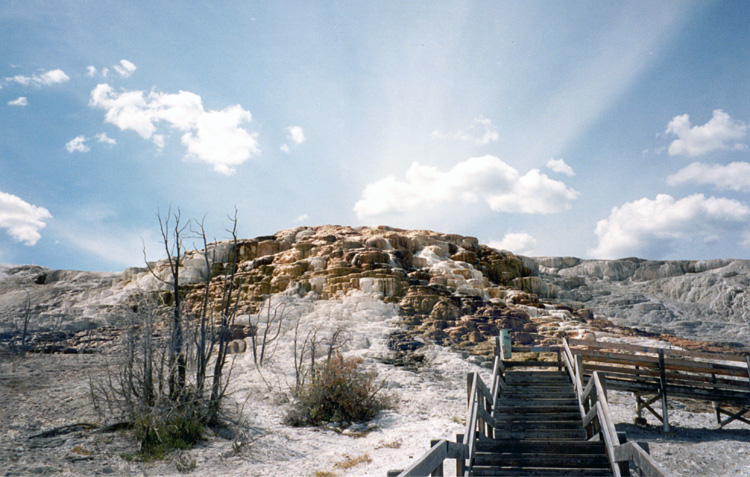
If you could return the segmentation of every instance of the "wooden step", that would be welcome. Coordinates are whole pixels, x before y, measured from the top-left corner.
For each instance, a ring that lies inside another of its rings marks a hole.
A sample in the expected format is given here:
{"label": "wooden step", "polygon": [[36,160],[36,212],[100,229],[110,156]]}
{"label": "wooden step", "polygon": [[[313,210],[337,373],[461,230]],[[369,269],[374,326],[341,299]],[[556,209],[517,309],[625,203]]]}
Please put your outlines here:
{"label": "wooden step", "polygon": [[497,407],[496,405],[495,412],[499,414],[546,414],[569,413],[580,412],[578,404],[572,405],[549,405],[517,406],[510,406],[499,402]]}
{"label": "wooden step", "polygon": [[479,453],[475,455],[475,465],[486,466],[525,467],[548,468],[584,468],[609,469],[610,465],[606,454],[543,454],[545,455],[531,454],[505,453],[501,454],[493,453]]}
{"label": "wooden step", "polygon": [[546,414],[542,413],[520,413],[516,412],[510,413],[501,413],[497,412],[492,415],[497,421],[506,422],[513,422],[518,421],[522,422],[539,421],[576,421],[581,423],[581,416],[579,411],[574,411],[572,412],[559,412]]}
{"label": "wooden step", "polygon": [[573,385],[567,381],[529,380],[523,379],[525,380],[506,380],[505,384],[511,389],[522,387],[549,388],[568,389],[573,389]]}
{"label": "wooden step", "polygon": [[568,406],[577,408],[578,404],[578,400],[574,398],[558,398],[552,397],[550,398],[533,398],[523,399],[519,398],[515,399],[508,399],[502,398],[498,400],[497,407],[525,408],[540,406],[560,406],[564,407]]}
{"label": "wooden step", "polygon": [[574,429],[538,429],[508,430],[501,428],[495,428],[494,435],[495,439],[514,439],[541,440],[545,439],[572,440],[586,440],[586,434],[584,428]]}
{"label": "wooden step", "polygon": [[509,393],[526,391],[533,392],[551,391],[552,392],[575,392],[573,387],[569,384],[560,384],[548,383],[544,384],[522,383],[515,383],[507,385],[507,386],[503,393]]}
{"label": "wooden step", "polygon": [[516,370],[508,370],[505,374],[506,377],[524,377],[547,378],[564,378],[569,380],[569,376],[567,371],[550,370],[525,370],[520,369]]}
{"label": "wooden step", "polygon": [[537,387],[544,388],[548,387],[552,388],[569,389],[573,389],[572,385],[569,381],[531,380],[506,380],[505,383],[508,388],[512,389],[522,387]]}
{"label": "wooden step", "polygon": [[507,452],[530,453],[542,454],[547,453],[581,453],[585,454],[602,453],[606,452],[605,442],[601,441],[561,441],[557,440],[535,441],[520,441],[512,439],[496,439],[492,440],[481,440],[476,443],[476,448],[477,452]]}
{"label": "wooden step", "polygon": [[583,428],[582,422],[579,418],[577,421],[543,421],[535,420],[529,421],[525,420],[509,421],[504,421],[498,422],[495,429],[509,431],[538,430],[554,430],[558,429],[563,430],[582,430]]}
{"label": "wooden step", "polygon": [[522,376],[514,376],[509,374],[505,376],[504,381],[511,384],[520,383],[535,383],[562,384],[573,385],[567,376],[536,376],[532,375]]}
{"label": "wooden step", "polygon": [[474,466],[472,469],[472,475],[477,476],[497,476],[520,477],[592,477],[612,476],[613,475],[610,469],[588,469],[556,468],[525,468],[511,467],[489,466]]}
{"label": "wooden step", "polygon": [[498,400],[518,400],[543,399],[564,399],[578,402],[576,395],[573,391],[562,390],[554,391],[546,390],[539,391],[531,389],[527,390],[514,390],[510,392],[501,394],[498,398]]}

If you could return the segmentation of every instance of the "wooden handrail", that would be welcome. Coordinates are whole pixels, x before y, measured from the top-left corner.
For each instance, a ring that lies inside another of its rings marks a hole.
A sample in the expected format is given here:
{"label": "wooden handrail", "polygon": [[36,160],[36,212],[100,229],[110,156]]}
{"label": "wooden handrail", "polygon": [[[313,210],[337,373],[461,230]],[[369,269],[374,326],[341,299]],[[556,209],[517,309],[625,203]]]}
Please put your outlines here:
{"label": "wooden handrail", "polygon": [[465,427],[463,444],[467,449],[467,458],[470,468],[475,452],[475,447],[476,433],[478,424],[477,420],[478,408],[477,410],[478,404],[476,397],[477,383],[479,377],[477,373],[473,373],[472,384],[467,407],[466,429]]}
{"label": "wooden handrail", "polygon": [[[684,371],[698,373],[708,373],[729,376],[748,377],[748,368],[704,361],[693,361],[680,358],[665,358],[664,361],[666,367],[672,370]],[[637,355],[622,353],[590,350],[588,349],[576,349],[576,355],[581,356],[593,361],[597,361],[644,367],[654,369],[658,369],[659,363],[659,356]]]}
{"label": "wooden handrail", "polygon": [[615,459],[619,462],[633,461],[638,469],[645,475],[653,475],[657,476],[665,474],[663,470],[658,464],[641,446],[634,442],[628,442],[614,448]]}
{"label": "wooden handrail", "polygon": [[[563,338],[563,361],[574,385],[575,390],[582,416],[584,428],[591,429],[596,427],[605,445],[612,472],[616,477],[621,475],[619,462],[633,461],[642,475],[658,477],[667,476],[666,472],[638,445],[631,442],[620,444],[609,407],[604,386],[598,371],[594,371],[584,389],[583,384],[583,377],[578,360],[572,352],[567,338]],[[594,403],[587,409],[589,402]]]}
{"label": "wooden handrail", "polygon": [[464,458],[465,448],[463,445],[445,440],[442,440],[437,443],[423,456],[406,469],[397,474],[400,477],[420,477],[432,474],[436,469],[442,465],[445,459],[457,459]]}
{"label": "wooden handrail", "polygon": [[747,364],[747,357],[742,355],[723,353],[714,353],[668,348],[651,347],[621,343],[581,340],[579,339],[569,339],[570,346],[580,346],[601,349],[607,349],[648,353],[656,354],[661,349],[667,355],[678,357],[691,357],[723,361],[733,361]]}
{"label": "wooden handrail", "polygon": [[[482,437],[491,437],[491,430],[495,425],[495,420],[491,413],[496,398],[501,389],[500,371],[502,367],[501,363],[493,367],[493,391],[489,390],[477,372],[471,373],[467,376],[468,391],[466,425],[462,442],[456,443],[444,440],[437,443],[430,450],[417,460],[409,468],[396,475],[400,477],[429,475],[441,469],[445,459],[459,459],[458,469],[464,469],[468,473],[475,454],[476,442],[478,435]],[[468,468],[459,461],[467,460],[469,464]]]}

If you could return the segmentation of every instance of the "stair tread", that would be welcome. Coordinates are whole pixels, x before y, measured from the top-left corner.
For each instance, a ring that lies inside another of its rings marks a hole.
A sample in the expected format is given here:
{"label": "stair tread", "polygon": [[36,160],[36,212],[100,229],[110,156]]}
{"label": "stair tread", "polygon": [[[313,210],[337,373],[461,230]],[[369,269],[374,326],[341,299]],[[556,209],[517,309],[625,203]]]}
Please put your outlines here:
{"label": "stair tread", "polygon": [[606,455],[581,455],[563,454],[559,455],[551,454],[544,455],[526,454],[485,454],[475,454],[475,465],[493,465],[510,467],[537,468],[609,468],[610,464]]}
{"label": "stair tread", "polygon": [[550,439],[543,441],[519,441],[515,439],[494,439],[488,440],[478,441],[476,449],[481,452],[490,451],[505,452],[509,451],[526,452],[543,453],[548,451],[553,452],[560,452],[563,450],[570,450],[585,453],[592,453],[605,452],[606,447],[603,441],[590,441],[586,440],[576,441]]}
{"label": "stair tread", "polygon": [[578,400],[573,386],[567,373],[555,370],[534,371],[513,368],[506,371],[504,378],[506,385],[499,396],[492,414],[497,424],[494,429],[494,439],[476,442],[475,462],[472,468],[473,475],[548,476],[608,476],[612,474],[604,443],[588,441],[583,427]]}
{"label": "stair tread", "polygon": [[471,473],[476,476],[492,476],[499,475],[517,477],[552,477],[573,476],[590,477],[611,476],[613,475],[610,469],[589,469],[541,468],[524,468],[512,467],[490,466],[474,466]]}

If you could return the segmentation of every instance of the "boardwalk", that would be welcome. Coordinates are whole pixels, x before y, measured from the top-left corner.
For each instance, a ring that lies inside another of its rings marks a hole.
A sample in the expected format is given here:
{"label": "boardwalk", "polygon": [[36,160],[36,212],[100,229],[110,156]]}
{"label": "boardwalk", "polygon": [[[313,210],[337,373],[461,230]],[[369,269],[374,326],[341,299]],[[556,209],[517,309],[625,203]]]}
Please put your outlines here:
{"label": "boardwalk", "polygon": [[496,403],[493,415],[495,421],[494,438],[479,441],[472,469],[473,475],[542,476],[612,476],[604,441],[589,442],[585,431],[574,387],[566,373],[561,371],[511,370],[505,374],[506,389]]}
{"label": "boardwalk", "polygon": [[[616,432],[609,410],[605,387],[596,370],[584,377],[581,356],[573,354],[566,341],[559,347],[530,350],[538,352],[557,352],[557,363],[527,363],[503,361],[504,352],[498,339],[490,386],[486,385],[476,372],[467,374],[467,416],[464,434],[458,435],[455,442],[447,440],[435,441],[431,449],[407,469],[388,471],[388,477],[443,475],[443,464],[446,459],[455,459],[457,476],[487,475],[550,476],[628,475],[630,468],[635,468],[643,476],[662,476],[667,475],[640,445],[628,441]],[[551,365],[552,370],[523,368],[530,365]]]}

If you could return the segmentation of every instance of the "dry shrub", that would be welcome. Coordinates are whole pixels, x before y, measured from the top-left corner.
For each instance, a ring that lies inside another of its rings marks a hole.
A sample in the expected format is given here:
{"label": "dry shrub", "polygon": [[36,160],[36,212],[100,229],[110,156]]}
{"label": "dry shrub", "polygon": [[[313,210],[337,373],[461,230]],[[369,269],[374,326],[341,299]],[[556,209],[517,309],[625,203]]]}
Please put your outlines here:
{"label": "dry shrub", "polygon": [[354,457],[348,457],[343,461],[338,463],[333,467],[344,470],[348,470],[359,465],[363,463],[371,463],[372,459],[366,454]]}
{"label": "dry shrub", "polygon": [[388,398],[382,393],[383,383],[378,381],[376,372],[362,369],[362,360],[354,358],[343,358],[339,353],[317,366],[312,377],[298,392],[295,407],[287,414],[286,423],[295,426],[318,425],[328,422],[365,421],[374,418],[380,410],[388,406]]}

